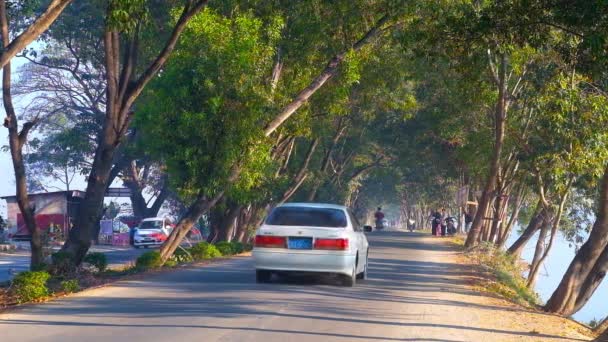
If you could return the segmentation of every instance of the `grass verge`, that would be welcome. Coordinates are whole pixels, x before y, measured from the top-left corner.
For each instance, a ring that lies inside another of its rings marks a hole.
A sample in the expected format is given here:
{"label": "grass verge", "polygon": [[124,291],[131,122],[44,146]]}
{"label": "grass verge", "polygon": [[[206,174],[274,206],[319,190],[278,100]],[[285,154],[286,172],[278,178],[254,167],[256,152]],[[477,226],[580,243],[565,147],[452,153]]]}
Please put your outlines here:
{"label": "grass verge", "polygon": [[[494,245],[490,243],[483,243],[470,250],[465,251],[463,255],[466,259],[468,263],[478,267],[482,271],[484,275],[476,285],[480,290],[497,295],[500,297],[529,308],[537,308],[541,305],[541,301],[538,295],[534,290],[527,287],[525,278],[522,274],[526,270],[527,266],[519,260],[499,249]],[[464,250],[464,238],[460,237],[453,237],[450,242]]]}

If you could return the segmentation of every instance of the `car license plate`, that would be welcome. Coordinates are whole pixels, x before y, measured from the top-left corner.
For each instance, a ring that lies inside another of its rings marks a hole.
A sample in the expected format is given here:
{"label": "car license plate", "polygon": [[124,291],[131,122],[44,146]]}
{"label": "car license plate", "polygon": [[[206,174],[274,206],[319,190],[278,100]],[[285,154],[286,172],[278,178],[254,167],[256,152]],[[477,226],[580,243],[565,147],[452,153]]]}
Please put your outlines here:
{"label": "car license plate", "polygon": [[291,249],[312,249],[312,238],[291,237],[290,237],[288,241],[288,248]]}

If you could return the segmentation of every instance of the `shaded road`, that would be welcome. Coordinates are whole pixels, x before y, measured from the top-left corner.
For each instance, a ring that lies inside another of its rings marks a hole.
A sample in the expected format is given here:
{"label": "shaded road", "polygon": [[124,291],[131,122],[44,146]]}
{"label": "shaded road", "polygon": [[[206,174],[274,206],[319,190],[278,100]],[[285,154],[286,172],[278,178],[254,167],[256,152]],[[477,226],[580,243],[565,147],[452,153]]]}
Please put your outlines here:
{"label": "shaded road", "polygon": [[[480,294],[471,291],[467,283],[471,270],[454,262],[455,252],[438,240],[415,233],[384,232],[371,234],[370,278],[353,288],[334,286],[333,279],[280,281],[272,284],[255,284],[251,258],[241,257],[212,264],[208,266],[152,275],[140,280],[122,282],[109,287],[85,292],[70,298],[25,308],[0,315],[0,336],[7,341],[64,341],[69,340],[104,341],[412,341],[464,341],[539,340],[562,341],[568,340],[556,336],[534,333],[526,329],[510,328],[508,322],[517,319],[519,312],[488,304]],[[497,317],[491,321],[485,317]]]}

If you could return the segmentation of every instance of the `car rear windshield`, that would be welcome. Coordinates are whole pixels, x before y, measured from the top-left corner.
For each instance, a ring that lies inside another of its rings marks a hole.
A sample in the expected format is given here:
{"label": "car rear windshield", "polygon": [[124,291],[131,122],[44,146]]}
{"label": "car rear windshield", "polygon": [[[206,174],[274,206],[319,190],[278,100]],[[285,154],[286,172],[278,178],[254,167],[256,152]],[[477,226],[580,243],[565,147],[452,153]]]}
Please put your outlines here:
{"label": "car rear windshield", "polygon": [[287,226],[303,226],[322,227],[339,228],[347,226],[346,216],[343,210],[338,209],[303,207],[276,207],[270,214],[266,220],[266,224],[270,225]]}
{"label": "car rear windshield", "polygon": [[161,229],[162,227],[162,221],[158,220],[160,221],[144,221],[139,225],[139,229]]}

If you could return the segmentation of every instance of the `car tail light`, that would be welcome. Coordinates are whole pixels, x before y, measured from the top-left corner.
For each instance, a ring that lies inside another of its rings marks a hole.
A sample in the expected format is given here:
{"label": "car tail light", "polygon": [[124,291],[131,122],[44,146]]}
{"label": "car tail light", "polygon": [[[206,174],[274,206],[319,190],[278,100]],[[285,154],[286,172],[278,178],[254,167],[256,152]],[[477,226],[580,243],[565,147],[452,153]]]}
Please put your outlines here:
{"label": "car tail light", "polygon": [[151,235],[153,236],[152,237],[157,240],[164,241],[168,238],[167,237],[165,234],[161,233],[155,233]]}
{"label": "car tail light", "polygon": [[344,238],[339,238],[341,239],[316,239],[314,243],[314,249],[333,250],[347,250],[349,247],[348,239]]}
{"label": "car tail light", "polygon": [[285,248],[286,246],[286,237],[268,236],[260,235],[256,235],[255,240],[255,247],[268,248]]}

